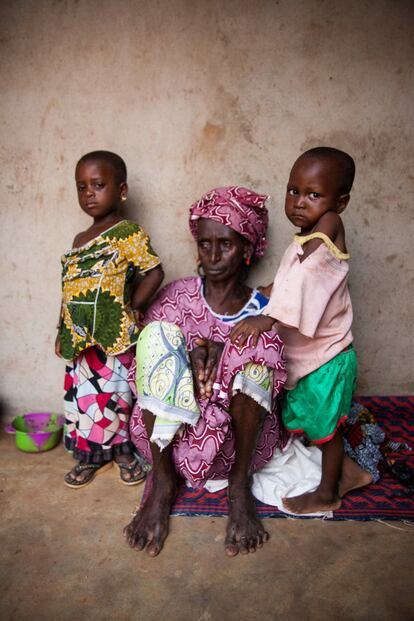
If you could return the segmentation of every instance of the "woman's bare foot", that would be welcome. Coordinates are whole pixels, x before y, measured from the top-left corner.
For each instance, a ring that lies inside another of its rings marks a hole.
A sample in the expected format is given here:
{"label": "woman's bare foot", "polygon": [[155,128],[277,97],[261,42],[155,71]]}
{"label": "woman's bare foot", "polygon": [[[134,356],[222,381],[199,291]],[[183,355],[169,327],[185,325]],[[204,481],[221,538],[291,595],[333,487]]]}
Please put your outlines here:
{"label": "woman's bare foot", "polygon": [[228,556],[234,556],[239,553],[244,554],[251,552],[255,552],[257,548],[261,548],[264,542],[269,539],[269,535],[265,530],[261,522],[257,517],[254,499],[249,485],[229,483],[228,499],[229,505],[229,516],[226,530],[225,547],[225,551]]}
{"label": "woman's bare foot", "polygon": [[352,490],[369,485],[372,481],[372,475],[368,472],[364,470],[354,461],[347,455],[345,455],[343,460],[342,469],[342,475],[340,480],[338,493],[340,498],[341,498]]}
{"label": "woman's bare foot", "polygon": [[170,510],[176,495],[177,481],[174,473],[168,476],[164,474],[153,481],[153,487],[144,505],[133,519],[124,529],[124,534],[130,546],[140,551],[146,548],[147,554],[152,557],[157,556],[161,551],[169,531],[169,518]]}
{"label": "woman's bare foot", "polygon": [[333,511],[339,509],[341,505],[341,500],[338,496],[334,496],[331,494],[327,494],[318,488],[315,491],[302,494],[294,497],[282,499],[284,507],[290,512],[298,514],[306,514],[327,511]]}

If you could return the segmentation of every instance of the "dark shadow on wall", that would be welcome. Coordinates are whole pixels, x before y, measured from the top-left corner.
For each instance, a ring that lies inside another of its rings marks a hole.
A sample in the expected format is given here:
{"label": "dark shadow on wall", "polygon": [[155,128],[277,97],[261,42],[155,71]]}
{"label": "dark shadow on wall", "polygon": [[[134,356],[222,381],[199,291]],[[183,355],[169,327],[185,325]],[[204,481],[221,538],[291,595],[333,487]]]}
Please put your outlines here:
{"label": "dark shadow on wall", "polygon": [[140,198],[136,196],[135,192],[130,191],[126,203],[123,208],[123,214],[126,219],[131,220],[135,222],[140,223],[140,207],[141,203]]}
{"label": "dark shadow on wall", "polygon": [[9,422],[10,422],[10,413],[11,415],[10,408],[5,400],[1,395],[0,398],[0,428],[3,429],[4,425]]}

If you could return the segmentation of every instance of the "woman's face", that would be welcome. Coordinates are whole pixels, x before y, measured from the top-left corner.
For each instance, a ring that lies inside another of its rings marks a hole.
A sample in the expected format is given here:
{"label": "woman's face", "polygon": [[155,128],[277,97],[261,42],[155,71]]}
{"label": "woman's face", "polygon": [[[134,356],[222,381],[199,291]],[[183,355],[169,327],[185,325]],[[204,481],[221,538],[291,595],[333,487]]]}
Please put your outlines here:
{"label": "woman's face", "polygon": [[240,272],[245,257],[251,255],[251,248],[249,242],[245,241],[241,236],[230,228],[215,221],[205,218],[198,219],[198,238],[197,242],[199,259],[207,280],[218,282],[225,282]]}

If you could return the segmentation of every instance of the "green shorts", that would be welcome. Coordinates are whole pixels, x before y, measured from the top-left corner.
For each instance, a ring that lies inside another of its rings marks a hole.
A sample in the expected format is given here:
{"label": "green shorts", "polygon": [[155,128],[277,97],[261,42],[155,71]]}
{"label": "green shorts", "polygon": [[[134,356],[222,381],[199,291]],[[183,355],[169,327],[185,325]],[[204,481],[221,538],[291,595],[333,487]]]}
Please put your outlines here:
{"label": "green shorts", "polygon": [[352,397],[355,388],[357,375],[357,359],[353,345],[316,370],[299,380],[295,388],[286,392],[282,412],[282,416],[285,427],[291,432],[300,433],[305,433],[308,438],[317,444],[329,441],[334,435],[339,424],[346,419],[349,413]]}

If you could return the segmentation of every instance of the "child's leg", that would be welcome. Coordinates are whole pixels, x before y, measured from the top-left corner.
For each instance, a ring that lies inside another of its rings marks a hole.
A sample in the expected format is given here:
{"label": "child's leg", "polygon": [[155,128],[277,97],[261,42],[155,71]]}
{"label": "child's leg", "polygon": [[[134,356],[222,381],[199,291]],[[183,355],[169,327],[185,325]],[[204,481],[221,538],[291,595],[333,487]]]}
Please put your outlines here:
{"label": "child's leg", "polygon": [[[284,505],[294,513],[310,513],[338,509],[341,504],[339,493],[339,488],[344,460],[344,453],[342,431],[340,424],[348,416],[356,378],[357,364],[355,352],[352,348],[342,352],[320,367],[300,380],[295,388],[286,394],[282,415],[285,425],[291,431],[303,430],[310,439],[314,440],[322,451],[322,471],[321,482],[314,492],[303,494],[296,497],[284,499]],[[345,475],[348,470],[346,462]]]}
{"label": "child's leg", "polygon": [[337,509],[341,506],[341,501],[338,492],[338,487],[341,476],[343,457],[343,445],[342,432],[339,427],[333,438],[318,446],[322,451],[322,472],[321,481],[317,489],[312,492],[305,493],[291,498],[283,498],[283,505],[291,512],[301,514],[313,513],[323,511],[332,511]]}
{"label": "child's leg", "polygon": [[121,481],[129,485],[139,483],[143,478],[140,465],[133,455],[133,446],[129,439],[129,419],[132,397],[130,387],[127,380],[128,371],[133,359],[133,351],[129,351],[115,356],[108,356],[98,348],[92,347],[80,353],[68,371],[65,380],[65,411],[67,426],[67,434],[65,438],[66,447],[72,451],[74,458],[80,462],[65,476],[65,483],[72,487],[79,487],[91,481],[104,465],[112,462],[113,457],[120,466]]}

